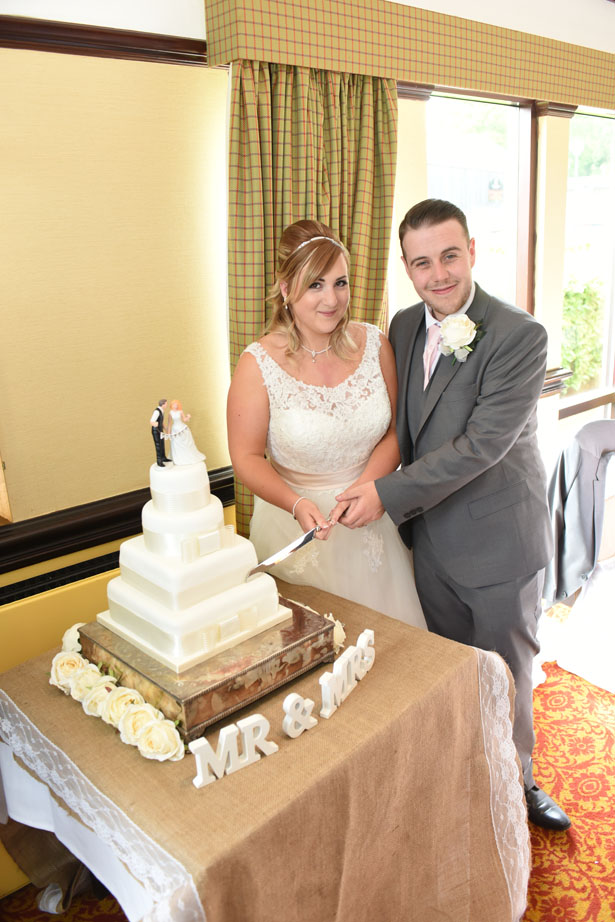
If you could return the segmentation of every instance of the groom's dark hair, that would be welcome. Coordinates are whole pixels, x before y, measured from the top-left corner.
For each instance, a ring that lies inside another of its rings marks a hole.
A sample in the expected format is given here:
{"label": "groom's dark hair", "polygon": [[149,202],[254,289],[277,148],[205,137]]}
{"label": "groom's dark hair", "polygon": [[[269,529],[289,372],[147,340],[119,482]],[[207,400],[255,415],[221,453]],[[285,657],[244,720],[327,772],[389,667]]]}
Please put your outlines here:
{"label": "groom's dark hair", "polygon": [[403,240],[408,230],[415,230],[421,227],[436,225],[452,219],[459,222],[469,242],[470,238],[466,216],[460,208],[448,201],[437,199],[426,199],[416,204],[406,213],[399,227],[399,237],[403,256]]}

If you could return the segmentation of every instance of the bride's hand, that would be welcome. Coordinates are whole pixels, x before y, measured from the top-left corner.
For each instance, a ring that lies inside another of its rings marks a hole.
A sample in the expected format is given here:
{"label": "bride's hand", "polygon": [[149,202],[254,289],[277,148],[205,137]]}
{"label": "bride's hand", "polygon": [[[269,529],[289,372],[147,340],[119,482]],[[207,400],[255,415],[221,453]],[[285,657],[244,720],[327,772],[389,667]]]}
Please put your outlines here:
{"label": "bride's hand", "polygon": [[321,529],[314,536],[320,540],[327,540],[331,531],[331,524],[322,514],[314,502],[304,497],[296,506],[295,517],[304,533],[317,526]]}
{"label": "bride's hand", "polygon": [[343,502],[338,502],[334,508],[331,511],[329,515],[329,520],[332,524],[336,524],[342,517],[346,512],[352,505],[352,501],[347,501]]}

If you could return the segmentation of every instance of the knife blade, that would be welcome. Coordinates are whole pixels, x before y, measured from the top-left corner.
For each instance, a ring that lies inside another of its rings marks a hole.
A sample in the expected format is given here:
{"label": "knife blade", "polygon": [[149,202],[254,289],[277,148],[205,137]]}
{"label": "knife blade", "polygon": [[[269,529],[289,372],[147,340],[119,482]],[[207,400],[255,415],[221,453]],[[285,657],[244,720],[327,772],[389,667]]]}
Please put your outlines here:
{"label": "knife blade", "polygon": [[305,546],[312,540],[317,532],[321,531],[321,526],[316,526],[275,553],[248,572],[246,579],[255,574],[286,560],[289,556]]}

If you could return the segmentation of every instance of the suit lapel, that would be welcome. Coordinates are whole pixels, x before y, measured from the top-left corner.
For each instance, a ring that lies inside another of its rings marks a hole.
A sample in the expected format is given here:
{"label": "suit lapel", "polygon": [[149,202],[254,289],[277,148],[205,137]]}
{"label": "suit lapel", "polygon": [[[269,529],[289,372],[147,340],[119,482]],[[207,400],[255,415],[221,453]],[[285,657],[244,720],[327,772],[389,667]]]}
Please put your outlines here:
{"label": "suit lapel", "polygon": [[403,340],[400,344],[401,349],[396,345],[395,353],[398,366],[397,430],[402,457],[407,457],[411,445],[410,430],[410,425],[408,417],[408,393],[410,381],[410,366],[418,334],[424,321],[424,308],[422,303],[419,308],[413,311],[407,322],[407,326]]}
{"label": "suit lapel", "polygon": [[[463,363],[453,360],[453,355],[447,356],[441,355],[439,359],[430,384],[424,399],[424,404],[417,435],[420,433],[443,393],[457,374]],[[480,323],[484,318],[488,302],[488,296],[476,285],[475,297],[466,315],[476,324]],[[471,353],[467,360],[471,361]]]}

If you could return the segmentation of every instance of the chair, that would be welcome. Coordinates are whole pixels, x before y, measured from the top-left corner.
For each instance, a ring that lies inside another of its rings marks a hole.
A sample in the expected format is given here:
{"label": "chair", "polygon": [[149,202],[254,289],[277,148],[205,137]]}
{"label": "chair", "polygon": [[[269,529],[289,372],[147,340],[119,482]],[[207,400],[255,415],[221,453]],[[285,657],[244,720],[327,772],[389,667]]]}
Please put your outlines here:
{"label": "chair", "polygon": [[615,692],[615,623],[612,600],[615,593],[615,419],[589,423],[583,427],[560,456],[549,486],[549,502],[554,532],[555,552],[546,572],[544,596],[547,605],[563,601],[572,608],[563,622],[547,616],[540,620],[538,635],[542,648],[534,667],[534,686],[545,679],[539,664],[555,659],[559,666],[611,692]]}
{"label": "chair", "polygon": [[602,536],[605,506],[607,498],[607,470],[610,460],[615,454],[615,420],[603,420],[589,423],[582,427],[571,442],[560,455],[549,486],[548,496],[555,548],[553,557],[545,572],[544,599],[552,603],[564,601],[575,595],[592,574],[598,560]]}

